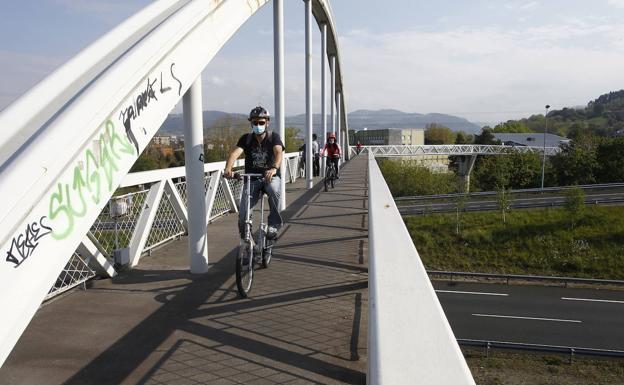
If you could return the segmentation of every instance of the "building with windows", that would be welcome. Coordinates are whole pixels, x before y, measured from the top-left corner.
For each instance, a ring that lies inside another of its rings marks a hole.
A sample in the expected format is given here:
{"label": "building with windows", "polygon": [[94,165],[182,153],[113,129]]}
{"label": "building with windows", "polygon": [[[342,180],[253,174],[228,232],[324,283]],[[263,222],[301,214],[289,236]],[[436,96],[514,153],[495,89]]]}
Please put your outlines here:
{"label": "building with windows", "polygon": [[[364,146],[387,145],[424,145],[424,128],[386,128],[388,129],[364,130],[357,131],[353,130],[349,130],[349,145],[354,146],[359,142]],[[433,171],[440,172],[448,171],[449,159],[447,155],[419,155],[410,157],[402,157],[401,160],[412,161],[416,161],[426,167]]]}

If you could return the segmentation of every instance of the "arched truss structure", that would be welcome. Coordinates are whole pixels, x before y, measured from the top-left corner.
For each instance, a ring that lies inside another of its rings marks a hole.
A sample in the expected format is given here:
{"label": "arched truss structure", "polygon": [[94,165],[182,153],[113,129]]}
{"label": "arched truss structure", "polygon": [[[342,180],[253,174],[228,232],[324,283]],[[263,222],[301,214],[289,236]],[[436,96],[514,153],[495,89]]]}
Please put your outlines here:
{"label": "arched truss structure", "polygon": [[[0,145],[0,241],[4,258],[0,263],[0,302],[3,314],[0,331],[0,365],[5,360],[60,272],[129,170],[174,107],[220,49],[245,21],[270,1],[266,0],[160,0],[151,4],[77,55],[10,106],[0,116],[0,126],[3,130]],[[316,21],[328,25],[328,54],[337,57],[336,90],[342,93],[340,112],[342,129],[347,132],[345,100],[336,30],[327,0],[311,0]]]}

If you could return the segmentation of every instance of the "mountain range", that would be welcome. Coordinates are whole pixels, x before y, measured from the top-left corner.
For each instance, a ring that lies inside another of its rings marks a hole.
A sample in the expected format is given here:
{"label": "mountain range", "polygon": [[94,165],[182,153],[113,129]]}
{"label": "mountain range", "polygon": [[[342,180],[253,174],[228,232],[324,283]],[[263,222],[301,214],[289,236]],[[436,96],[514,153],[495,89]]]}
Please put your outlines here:
{"label": "mountain range", "polygon": [[[395,128],[425,128],[426,124],[436,123],[450,128],[455,131],[462,131],[473,134],[482,131],[480,126],[463,118],[451,115],[436,113],[423,114],[415,113],[408,113],[391,109],[382,110],[357,110],[348,114],[349,128],[353,130]],[[247,114],[230,113],[219,111],[203,111],[203,119],[204,127],[208,128],[214,125],[219,120],[229,116],[235,120],[246,120]],[[183,134],[183,118],[181,114],[170,114],[161,127],[161,132],[165,134],[178,135]],[[303,131],[305,127],[305,114],[286,116],[285,125],[299,128]],[[320,114],[313,114],[313,130],[318,133],[322,131]]]}

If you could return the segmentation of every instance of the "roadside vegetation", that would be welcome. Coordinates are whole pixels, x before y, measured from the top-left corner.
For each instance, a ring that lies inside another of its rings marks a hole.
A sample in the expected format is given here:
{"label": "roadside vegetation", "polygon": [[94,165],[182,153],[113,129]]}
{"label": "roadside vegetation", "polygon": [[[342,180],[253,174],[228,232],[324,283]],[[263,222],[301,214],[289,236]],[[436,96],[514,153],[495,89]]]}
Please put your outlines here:
{"label": "roadside vegetation", "polygon": [[571,202],[569,208],[557,208],[508,211],[504,223],[499,212],[475,212],[456,214],[433,214],[421,216],[406,216],[404,220],[422,260],[428,269],[457,271],[586,277],[601,279],[624,279],[624,207],[617,206],[592,208],[583,210]]}
{"label": "roadside vegetation", "polygon": [[624,361],[615,359],[611,360],[582,358],[576,357],[571,364],[568,357],[561,355],[549,355],[520,353],[497,351],[491,352],[490,357],[486,357],[482,349],[464,348],[463,352],[477,385],[547,384],[552,385],[601,385],[622,384],[624,380]]}

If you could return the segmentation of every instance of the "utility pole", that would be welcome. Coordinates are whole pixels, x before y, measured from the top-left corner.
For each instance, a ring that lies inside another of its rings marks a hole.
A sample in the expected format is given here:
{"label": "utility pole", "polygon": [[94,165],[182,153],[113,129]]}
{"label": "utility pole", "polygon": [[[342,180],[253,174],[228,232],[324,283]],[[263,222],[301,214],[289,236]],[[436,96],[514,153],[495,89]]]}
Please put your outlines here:
{"label": "utility pole", "polygon": [[546,141],[547,123],[547,119],[548,111],[550,107],[550,105],[546,105],[545,108],[546,112],[545,113],[545,124],[543,140],[544,140],[543,145],[543,154],[542,165],[541,184],[541,188],[543,192],[544,186],[545,167],[546,151]]}

